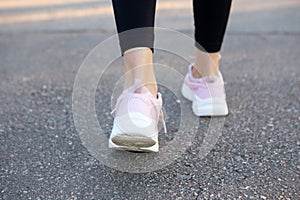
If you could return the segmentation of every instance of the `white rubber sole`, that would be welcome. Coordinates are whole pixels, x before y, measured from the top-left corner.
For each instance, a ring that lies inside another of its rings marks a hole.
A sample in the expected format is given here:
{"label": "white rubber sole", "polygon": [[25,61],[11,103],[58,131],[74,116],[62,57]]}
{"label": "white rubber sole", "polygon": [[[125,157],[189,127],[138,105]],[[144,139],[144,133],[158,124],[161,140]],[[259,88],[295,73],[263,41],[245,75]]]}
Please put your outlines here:
{"label": "white rubber sole", "polygon": [[222,98],[216,98],[202,99],[194,95],[190,88],[184,83],[183,83],[182,87],[181,92],[184,97],[190,101],[192,101],[192,109],[195,115],[198,116],[226,116],[228,113],[228,107],[226,101],[226,99]]}
{"label": "white rubber sole", "polygon": [[109,147],[118,150],[122,150],[142,152],[158,152],[159,148],[158,141],[158,137],[157,124],[155,124],[153,120],[148,118],[144,116],[139,113],[130,113],[130,114],[115,118],[113,127],[111,135],[109,141]]}

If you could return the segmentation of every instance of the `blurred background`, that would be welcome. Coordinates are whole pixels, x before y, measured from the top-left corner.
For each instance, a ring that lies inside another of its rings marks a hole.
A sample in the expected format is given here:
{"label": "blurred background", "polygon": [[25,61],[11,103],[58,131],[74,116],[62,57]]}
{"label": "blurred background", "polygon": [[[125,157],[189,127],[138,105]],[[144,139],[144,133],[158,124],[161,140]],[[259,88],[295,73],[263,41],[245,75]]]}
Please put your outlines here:
{"label": "blurred background", "polygon": [[[95,30],[100,31],[113,32],[114,28],[111,2],[107,0],[47,0],[43,1],[33,0],[4,0],[0,2],[1,16],[0,24],[2,32],[22,30],[25,31],[47,30],[58,31],[68,30],[79,31]],[[260,31],[289,31],[296,32],[300,30],[298,25],[299,15],[297,11],[299,7],[299,1],[295,0],[282,1],[274,0],[266,0],[262,2],[258,0],[244,0],[242,1],[233,1],[232,16],[229,31],[243,31],[247,32]],[[192,28],[192,1],[177,0],[173,1],[163,0],[157,1],[157,26],[168,27],[179,30]],[[285,20],[286,17],[290,20]]]}

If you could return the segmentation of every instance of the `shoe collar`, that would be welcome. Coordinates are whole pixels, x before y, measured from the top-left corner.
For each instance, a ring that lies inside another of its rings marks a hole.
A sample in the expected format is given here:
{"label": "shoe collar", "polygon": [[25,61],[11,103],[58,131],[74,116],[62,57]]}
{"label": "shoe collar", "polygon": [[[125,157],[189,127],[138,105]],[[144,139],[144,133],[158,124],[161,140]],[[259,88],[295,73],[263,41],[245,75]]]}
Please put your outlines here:
{"label": "shoe collar", "polygon": [[219,76],[207,76],[199,78],[195,78],[193,75],[192,70],[194,63],[193,63],[189,65],[189,68],[188,77],[191,82],[206,83],[215,83],[221,80],[223,83],[223,78],[221,73],[219,70]]}

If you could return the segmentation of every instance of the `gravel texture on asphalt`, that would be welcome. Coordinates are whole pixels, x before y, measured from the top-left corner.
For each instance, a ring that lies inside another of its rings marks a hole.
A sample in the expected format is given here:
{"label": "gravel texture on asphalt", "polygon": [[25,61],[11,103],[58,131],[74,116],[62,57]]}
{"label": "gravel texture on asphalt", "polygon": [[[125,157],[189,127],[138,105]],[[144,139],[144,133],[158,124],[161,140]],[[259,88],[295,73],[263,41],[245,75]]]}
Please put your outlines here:
{"label": "gravel texture on asphalt", "polygon": [[[299,199],[299,172],[300,168],[299,157],[299,124],[300,64],[299,35],[272,34],[268,35],[239,35],[229,34],[226,39],[222,63],[230,112],[225,121],[222,135],[209,154],[203,159],[199,159],[198,155],[203,136],[210,119],[206,118],[199,119],[200,126],[197,137],[181,157],[165,168],[150,173],[134,174],[122,172],[107,167],[91,156],[81,141],[75,129],[72,114],[72,90],[75,74],[84,57],[92,47],[104,37],[101,33],[79,33],[73,34],[57,33],[15,34],[10,36],[1,34],[1,60],[0,111],[0,140],[1,144],[0,171],[1,182],[0,199],[159,199]],[[112,118],[110,114],[110,91],[104,89],[113,83],[114,77],[96,91],[96,110],[106,110],[96,113],[104,131],[109,134],[112,124]],[[165,88],[161,87],[164,98],[166,112],[169,117],[167,124],[170,134],[161,136],[160,141],[162,146],[172,139],[172,132],[177,130],[178,108],[175,97]],[[172,65],[172,59],[161,58],[167,64]]]}

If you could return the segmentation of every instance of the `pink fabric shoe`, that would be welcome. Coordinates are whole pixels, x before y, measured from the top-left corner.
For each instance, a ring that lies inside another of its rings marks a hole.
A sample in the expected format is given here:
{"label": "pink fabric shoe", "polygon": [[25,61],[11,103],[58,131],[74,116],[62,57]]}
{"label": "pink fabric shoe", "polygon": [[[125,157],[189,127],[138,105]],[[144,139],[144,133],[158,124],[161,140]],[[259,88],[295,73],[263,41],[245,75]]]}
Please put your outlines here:
{"label": "pink fabric shoe", "polygon": [[189,66],[189,71],[185,78],[181,91],[183,96],[188,100],[192,101],[192,107],[193,111],[196,116],[226,116],[228,113],[228,107],[227,107],[225,91],[224,86],[224,82],[221,73],[218,77],[216,76],[211,76],[199,78],[194,78],[192,74],[192,65]]}
{"label": "pink fabric shoe", "polygon": [[162,98],[159,92],[157,96],[157,100],[143,85],[139,79],[134,85],[127,89],[123,91],[123,92],[118,99],[115,108],[112,112],[115,116],[112,132],[110,136],[109,143],[109,147],[121,150],[139,151],[146,152],[158,152],[159,148],[158,141],[158,124],[159,120],[162,120],[164,127],[166,133],[166,128],[162,112]]}

